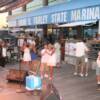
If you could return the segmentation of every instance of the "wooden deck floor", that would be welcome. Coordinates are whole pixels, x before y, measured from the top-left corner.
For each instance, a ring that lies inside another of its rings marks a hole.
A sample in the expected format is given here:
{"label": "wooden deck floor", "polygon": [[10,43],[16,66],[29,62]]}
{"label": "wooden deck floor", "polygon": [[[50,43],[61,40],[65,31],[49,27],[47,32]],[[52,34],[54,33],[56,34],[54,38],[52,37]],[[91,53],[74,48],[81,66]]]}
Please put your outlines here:
{"label": "wooden deck floor", "polygon": [[[59,92],[59,93],[62,98],[62,100],[100,100],[100,91],[97,91],[96,88],[97,88],[96,86],[95,71],[90,69],[89,71],[89,75],[88,77],[84,77],[74,76],[73,73],[74,66],[69,65],[65,64],[64,65],[63,63],[62,68],[55,68],[54,78],[53,82],[55,87],[56,87]],[[26,100],[39,100],[39,97],[38,97],[31,95],[26,94],[28,93],[24,93],[20,94],[16,93],[16,88],[20,87],[17,85],[14,86],[14,84],[8,84],[6,78],[7,70],[4,70],[0,69],[0,99],[3,100],[23,100],[21,99]],[[19,66],[15,64],[16,65],[9,65],[5,68],[7,69],[11,68],[9,66],[14,67],[12,68],[17,67]]]}
{"label": "wooden deck floor", "polygon": [[95,75],[95,70],[89,69],[89,76],[87,77],[74,76],[73,73],[74,66],[69,65],[65,64],[66,65],[63,65],[61,69],[55,69],[56,72],[55,73],[54,85],[55,85],[63,99],[64,100],[100,100],[100,91],[95,90],[97,89]]}

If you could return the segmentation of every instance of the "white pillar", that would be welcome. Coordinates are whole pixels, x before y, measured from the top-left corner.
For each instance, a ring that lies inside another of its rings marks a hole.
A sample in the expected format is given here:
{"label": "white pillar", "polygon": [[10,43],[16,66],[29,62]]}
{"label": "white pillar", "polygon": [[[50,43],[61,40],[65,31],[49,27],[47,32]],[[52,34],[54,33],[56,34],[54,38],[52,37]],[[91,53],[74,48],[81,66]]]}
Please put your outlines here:
{"label": "white pillar", "polygon": [[98,34],[100,34],[100,21],[99,19],[98,30]]}
{"label": "white pillar", "polygon": [[47,6],[48,4],[48,0],[43,0],[43,6]]}
{"label": "white pillar", "polygon": [[37,33],[37,25],[35,25],[35,36]]}

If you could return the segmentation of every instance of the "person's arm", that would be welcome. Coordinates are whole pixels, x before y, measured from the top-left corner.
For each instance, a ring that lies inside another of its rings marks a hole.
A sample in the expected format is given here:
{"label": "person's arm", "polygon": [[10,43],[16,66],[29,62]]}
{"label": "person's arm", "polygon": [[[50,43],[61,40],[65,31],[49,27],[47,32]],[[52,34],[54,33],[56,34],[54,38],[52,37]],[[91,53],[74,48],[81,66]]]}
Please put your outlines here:
{"label": "person's arm", "polygon": [[51,55],[51,53],[47,50],[44,52],[47,53],[49,55]]}
{"label": "person's arm", "polygon": [[89,48],[85,45],[87,44],[84,44],[85,48],[85,51],[88,52],[89,50]]}
{"label": "person's arm", "polygon": [[100,58],[98,57],[96,61],[97,65],[99,65],[100,67]]}
{"label": "person's arm", "polygon": [[24,52],[25,46],[21,46],[23,47],[20,47],[20,51]]}
{"label": "person's arm", "polygon": [[55,48],[53,48],[51,54],[52,56],[55,52]]}
{"label": "person's arm", "polygon": [[41,52],[41,56],[45,55],[46,54],[46,50],[42,50]]}

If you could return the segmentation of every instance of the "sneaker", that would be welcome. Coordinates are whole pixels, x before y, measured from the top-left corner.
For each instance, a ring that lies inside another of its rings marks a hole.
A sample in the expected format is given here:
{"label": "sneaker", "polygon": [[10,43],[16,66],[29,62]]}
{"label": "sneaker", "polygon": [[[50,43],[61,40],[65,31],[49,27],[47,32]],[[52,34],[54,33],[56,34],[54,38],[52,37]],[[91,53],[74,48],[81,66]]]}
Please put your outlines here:
{"label": "sneaker", "polygon": [[88,74],[88,73],[86,73],[85,75],[87,78]]}
{"label": "sneaker", "polygon": [[75,77],[77,75],[79,74],[76,72],[74,72]]}
{"label": "sneaker", "polygon": [[95,89],[98,91],[100,91],[100,88]]}
{"label": "sneaker", "polygon": [[82,73],[78,74],[82,77],[84,76]]}
{"label": "sneaker", "polygon": [[100,84],[97,83],[97,87],[100,88]]}

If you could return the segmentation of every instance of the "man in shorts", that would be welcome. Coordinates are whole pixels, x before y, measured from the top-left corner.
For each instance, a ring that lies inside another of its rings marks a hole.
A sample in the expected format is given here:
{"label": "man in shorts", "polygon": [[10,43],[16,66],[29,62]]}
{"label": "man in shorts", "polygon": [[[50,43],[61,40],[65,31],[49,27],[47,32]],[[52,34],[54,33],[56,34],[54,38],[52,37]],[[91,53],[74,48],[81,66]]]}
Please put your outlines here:
{"label": "man in shorts", "polygon": [[80,76],[83,77],[84,76],[83,72],[84,74],[83,70],[84,72],[85,60],[85,54],[87,50],[88,52],[88,49],[84,42],[82,41],[84,40],[78,40],[78,42],[76,42],[76,50],[75,48],[76,54],[76,62],[74,75],[78,75],[78,72]]}

